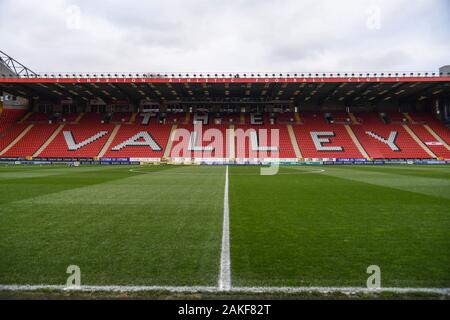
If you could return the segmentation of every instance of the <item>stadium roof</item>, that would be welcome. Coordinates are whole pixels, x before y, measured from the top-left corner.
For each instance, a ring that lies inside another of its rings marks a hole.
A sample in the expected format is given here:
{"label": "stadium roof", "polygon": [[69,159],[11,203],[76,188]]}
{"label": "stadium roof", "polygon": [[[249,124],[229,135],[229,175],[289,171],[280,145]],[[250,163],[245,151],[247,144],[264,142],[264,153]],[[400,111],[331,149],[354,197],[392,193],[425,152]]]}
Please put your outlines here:
{"label": "stadium roof", "polygon": [[24,77],[37,76],[37,74],[7,54],[2,51],[0,51],[0,74],[4,77],[6,73],[10,76]]}
{"label": "stadium roof", "polygon": [[174,102],[243,102],[291,102],[300,104],[308,101],[319,103],[330,101],[344,102],[348,104],[366,102],[374,103],[391,100],[402,101],[418,101],[439,97],[450,97],[450,74],[419,72],[411,73],[387,72],[385,73],[252,73],[240,74],[208,73],[186,74],[116,73],[90,74],[48,74],[20,76],[0,74],[0,90],[13,95],[51,101],[70,99],[77,101],[87,101],[99,98],[110,104],[116,101],[128,101],[135,104],[144,99],[157,102],[161,101]]}

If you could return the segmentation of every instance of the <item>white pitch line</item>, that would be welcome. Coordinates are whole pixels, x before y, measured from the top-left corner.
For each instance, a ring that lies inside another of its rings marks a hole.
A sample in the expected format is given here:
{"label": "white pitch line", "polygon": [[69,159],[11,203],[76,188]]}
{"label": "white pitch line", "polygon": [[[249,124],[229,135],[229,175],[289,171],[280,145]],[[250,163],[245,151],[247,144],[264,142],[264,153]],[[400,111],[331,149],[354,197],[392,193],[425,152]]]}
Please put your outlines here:
{"label": "white pitch line", "polygon": [[[77,287],[69,287],[62,285],[0,285],[0,291],[33,291],[46,290],[59,291],[82,292],[162,292],[185,293],[220,293],[225,291],[219,287],[196,286],[187,287],[167,286],[127,286],[89,285]],[[238,293],[252,293],[259,294],[282,293],[286,294],[307,293],[320,293],[325,294],[329,293],[358,294],[395,293],[399,294],[414,293],[419,293],[434,294],[450,296],[450,288],[401,288],[395,287],[391,288],[371,289],[360,287],[232,287],[227,292]]]}
{"label": "white pitch line", "polygon": [[294,293],[334,293],[355,294],[362,293],[366,294],[371,293],[379,293],[386,292],[403,294],[406,293],[422,293],[446,295],[450,295],[450,288],[414,288],[410,287],[402,288],[395,287],[389,288],[389,287],[377,289],[366,288],[362,287],[234,287],[231,291],[235,293],[287,293],[285,294]]}
{"label": "white pitch line", "polygon": [[[134,173],[138,173],[156,175],[168,176],[175,175],[179,175],[200,176],[222,176],[222,174],[216,173],[203,173],[181,172],[166,172],[162,171],[147,172],[134,169],[130,169],[127,171]],[[323,169],[319,169],[321,170],[308,171],[291,173],[282,173],[280,172],[275,175],[296,175],[309,174],[324,173],[327,171]],[[258,176],[258,174],[249,174],[235,173],[234,176]]]}
{"label": "white pitch line", "polygon": [[217,287],[197,286],[186,287],[170,286],[118,286],[110,285],[112,286],[104,285],[87,285],[70,287],[62,285],[0,285],[0,291],[29,291],[48,290],[63,291],[86,292],[162,292],[160,291],[179,293],[197,293],[201,292],[208,293],[213,293],[218,292]]}
{"label": "white pitch line", "polygon": [[219,290],[224,291],[229,291],[231,288],[231,278],[230,247],[229,224],[229,198],[228,194],[229,186],[229,169],[226,165],[225,183],[223,213],[223,221],[222,240],[221,255],[220,274],[218,283],[219,285]]}
{"label": "white pitch line", "polygon": [[[108,285],[69,287],[62,285],[0,285],[0,291],[27,291],[50,290],[80,292],[162,292],[185,293],[219,293],[225,291],[235,293],[256,293],[260,294],[281,293],[289,294],[302,293],[321,293],[325,294],[330,293],[356,294],[361,293],[366,294],[381,293],[385,292],[402,294],[409,293],[419,293],[436,294],[450,296],[450,288],[415,288],[409,287],[401,288],[397,287],[389,288],[372,289],[361,287],[231,287],[230,247],[229,228],[229,206],[228,191],[229,179],[228,166],[226,166],[224,201],[223,232],[222,238],[221,261],[219,283],[219,287],[195,286],[188,286],[184,287],[178,286],[120,286]],[[325,172],[325,170],[321,170],[316,172]],[[306,173],[315,173],[312,171]]]}

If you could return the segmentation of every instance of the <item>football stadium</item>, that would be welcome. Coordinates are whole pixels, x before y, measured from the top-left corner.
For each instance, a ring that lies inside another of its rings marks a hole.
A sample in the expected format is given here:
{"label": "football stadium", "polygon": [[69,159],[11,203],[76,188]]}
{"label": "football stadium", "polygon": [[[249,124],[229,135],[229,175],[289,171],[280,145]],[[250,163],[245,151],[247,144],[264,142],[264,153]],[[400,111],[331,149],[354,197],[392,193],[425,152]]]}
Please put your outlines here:
{"label": "football stadium", "polygon": [[[2,51],[0,136],[1,238],[0,289],[11,294],[32,291],[80,291],[91,294],[122,292],[155,295],[183,294],[296,296],[319,295],[395,295],[448,296],[450,285],[450,210],[450,66],[428,73],[365,73],[155,74],[151,73],[65,74],[37,74]],[[77,271],[79,283],[69,277]]]}
{"label": "football stadium", "polygon": [[[165,1],[1,0],[0,9],[0,300],[147,300],[146,314],[155,315],[158,305],[166,316],[175,315],[183,319],[268,317],[287,311],[297,315],[303,310],[298,300],[450,300],[450,1],[443,0],[424,1],[394,0],[307,0]],[[313,308],[316,315],[327,309],[335,314],[335,308]]]}

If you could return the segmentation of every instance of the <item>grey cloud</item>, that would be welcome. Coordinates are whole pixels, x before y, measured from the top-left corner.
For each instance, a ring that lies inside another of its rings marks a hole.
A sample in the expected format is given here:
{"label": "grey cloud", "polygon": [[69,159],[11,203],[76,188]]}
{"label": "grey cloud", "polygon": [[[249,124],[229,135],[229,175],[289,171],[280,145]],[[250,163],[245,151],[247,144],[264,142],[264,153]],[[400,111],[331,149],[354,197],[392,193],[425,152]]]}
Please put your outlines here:
{"label": "grey cloud", "polygon": [[[0,0],[0,34],[3,44],[2,49],[38,71],[275,71],[321,71],[409,69],[434,70],[442,65],[450,63],[450,26],[449,19],[450,6],[447,0],[320,0],[188,0],[145,1],[139,0],[120,1],[116,0],[91,1],[87,0]],[[67,9],[75,4],[81,11],[80,29],[67,28],[68,14]],[[367,27],[368,11],[371,7],[380,8],[381,28],[373,30]]]}

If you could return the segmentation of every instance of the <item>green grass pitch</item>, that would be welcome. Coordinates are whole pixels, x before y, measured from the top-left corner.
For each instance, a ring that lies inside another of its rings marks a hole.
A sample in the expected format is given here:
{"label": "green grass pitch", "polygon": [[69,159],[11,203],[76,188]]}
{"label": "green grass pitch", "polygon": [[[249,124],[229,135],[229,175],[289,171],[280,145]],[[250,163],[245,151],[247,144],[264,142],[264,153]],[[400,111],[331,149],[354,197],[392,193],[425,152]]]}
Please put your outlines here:
{"label": "green grass pitch", "polygon": [[[80,265],[83,285],[217,286],[220,268],[225,176],[225,167],[173,166],[138,167],[117,166],[71,168],[62,166],[44,167],[20,166],[1,166],[0,171],[0,285],[17,284],[37,284],[64,285],[68,276],[65,271],[69,265]],[[381,267],[382,287],[450,288],[450,166],[322,167],[283,167],[278,175],[261,177],[259,167],[235,167],[229,166],[229,190],[231,269],[232,285],[240,287],[265,287],[346,286],[365,287],[368,275],[365,270],[372,264]]]}

